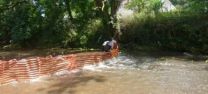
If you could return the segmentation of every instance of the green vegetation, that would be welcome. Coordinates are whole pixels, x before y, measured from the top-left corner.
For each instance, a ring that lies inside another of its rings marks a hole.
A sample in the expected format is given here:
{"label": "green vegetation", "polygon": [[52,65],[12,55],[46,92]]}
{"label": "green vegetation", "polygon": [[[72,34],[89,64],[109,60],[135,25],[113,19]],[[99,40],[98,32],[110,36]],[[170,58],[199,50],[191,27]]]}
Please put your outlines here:
{"label": "green vegetation", "polygon": [[8,45],[4,47],[12,47],[10,46],[19,47],[52,47],[56,46],[61,47],[86,47],[90,44],[99,44],[106,38],[113,36],[114,29],[113,24],[116,23],[116,13],[117,8],[119,5],[119,0],[59,0],[0,0],[0,41],[0,45]]}
{"label": "green vegetation", "polygon": [[[130,7],[128,8],[135,9],[137,13],[130,19],[126,19],[122,20],[123,26],[122,25],[123,32],[121,40],[123,44],[126,44],[131,47],[142,46],[153,48],[157,48],[162,49],[178,51],[185,51],[195,53],[203,53],[207,54],[208,52],[208,8],[208,2],[205,0],[182,0],[185,1],[179,0],[172,0],[176,6],[176,9],[166,12],[158,12],[160,11],[162,7],[158,0],[131,0],[134,2],[132,2],[127,6]],[[150,3],[150,2],[154,2],[155,3]],[[137,9],[134,8],[136,7]]]}
{"label": "green vegetation", "polygon": [[[116,13],[122,0],[0,0],[0,44],[1,48],[49,48],[53,47],[72,48],[97,48],[105,40],[113,36],[118,38],[123,47],[130,47],[141,46],[171,50],[182,51],[186,51],[196,53],[208,53],[208,4],[207,0],[170,0],[176,8],[169,11],[163,11],[164,3],[159,0],[133,0],[125,7],[133,10],[136,13],[130,18],[122,19],[120,23],[118,23],[118,18]],[[122,35],[118,37],[118,32],[117,25],[121,24]]]}

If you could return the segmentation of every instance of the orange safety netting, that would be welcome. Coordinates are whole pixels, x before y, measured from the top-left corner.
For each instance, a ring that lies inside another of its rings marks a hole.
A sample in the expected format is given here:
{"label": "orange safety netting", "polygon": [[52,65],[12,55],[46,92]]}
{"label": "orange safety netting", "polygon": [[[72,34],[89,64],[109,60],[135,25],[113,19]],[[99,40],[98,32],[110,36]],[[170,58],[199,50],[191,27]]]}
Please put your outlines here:
{"label": "orange safety netting", "polygon": [[14,59],[7,61],[0,60],[0,85],[12,82],[13,81],[18,81],[16,82],[28,80],[40,77],[40,76],[52,74],[60,71],[67,70],[71,70],[80,68],[86,64],[98,63],[99,62],[104,60],[109,59],[118,55],[118,51],[119,50],[115,49],[109,52],[93,52],[83,53],[71,54],[59,56],[52,57],[52,56],[43,57],[27,58],[19,60]]}

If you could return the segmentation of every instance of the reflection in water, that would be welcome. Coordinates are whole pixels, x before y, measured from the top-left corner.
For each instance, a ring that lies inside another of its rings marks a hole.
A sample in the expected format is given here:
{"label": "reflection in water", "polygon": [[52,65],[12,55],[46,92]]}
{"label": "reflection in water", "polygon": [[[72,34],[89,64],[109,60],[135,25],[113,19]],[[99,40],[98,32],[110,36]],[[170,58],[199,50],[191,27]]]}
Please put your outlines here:
{"label": "reflection in water", "polygon": [[208,64],[202,62],[189,60],[185,60],[174,58],[160,58],[156,57],[138,56],[134,57],[124,54],[122,54],[118,57],[99,64],[91,65],[86,65],[82,70],[72,73],[65,73],[57,75],[53,75],[50,77],[46,77],[42,78],[42,80],[31,83],[20,83],[12,85],[5,85],[0,87],[1,94],[207,94],[208,90]]}

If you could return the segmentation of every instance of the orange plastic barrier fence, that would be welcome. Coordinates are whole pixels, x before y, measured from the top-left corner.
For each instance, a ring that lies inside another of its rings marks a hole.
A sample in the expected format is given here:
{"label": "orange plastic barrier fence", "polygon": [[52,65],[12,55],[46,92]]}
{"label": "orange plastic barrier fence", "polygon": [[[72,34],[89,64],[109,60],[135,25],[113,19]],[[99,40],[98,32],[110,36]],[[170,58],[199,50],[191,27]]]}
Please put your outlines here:
{"label": "orange plastic barrier fence", "polygon": [[118,51],[119,50],[115,49],[110,52],[93,52],[83,53],[71,54],[60,56],[53,57],[51,56],[44,57],[28,58],[23,59],[19,60],[13,59],[14,60],[4,61],[0,60],[0,85],[8,83],[15,81],[19,82],[22,81],[33,79],[44,75],[49,75],[60,71],[67,70],[71,71],[69,70],[77,69],[82,67],[86,64],[90,64],[97,63],[104,60],[109,59],[118,55]]}

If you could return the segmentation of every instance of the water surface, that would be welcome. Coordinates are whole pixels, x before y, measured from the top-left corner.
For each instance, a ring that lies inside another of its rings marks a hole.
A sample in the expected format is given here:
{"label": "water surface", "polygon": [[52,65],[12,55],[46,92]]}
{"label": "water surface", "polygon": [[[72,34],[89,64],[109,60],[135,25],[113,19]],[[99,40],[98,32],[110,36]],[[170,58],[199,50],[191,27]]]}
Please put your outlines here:
{"label": "water surface", "polygon": [[177,58],[173,57],[167,57],[161,58],[163,57],[143,56],[133,56],[121,53],[121,55],[116,58],[94,65],[87,65],[81,70],[75,70],[69,73],[67,72],[59,73],[45,77],[40,78],[35,80],[31,82],[19,83],[0,86],[0,90],[1,94],[208,94],[208,64],[203,61],[194,61],[190,59]]}

